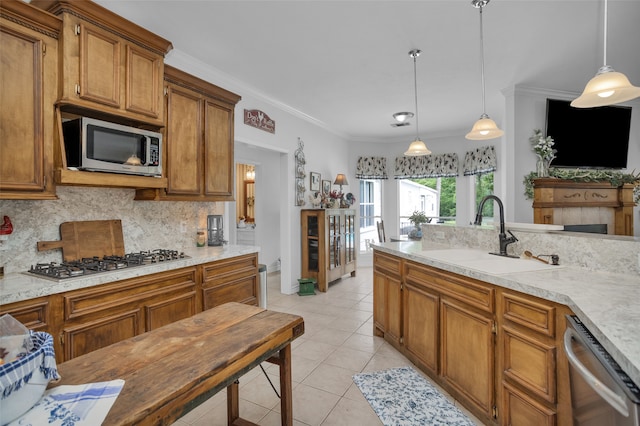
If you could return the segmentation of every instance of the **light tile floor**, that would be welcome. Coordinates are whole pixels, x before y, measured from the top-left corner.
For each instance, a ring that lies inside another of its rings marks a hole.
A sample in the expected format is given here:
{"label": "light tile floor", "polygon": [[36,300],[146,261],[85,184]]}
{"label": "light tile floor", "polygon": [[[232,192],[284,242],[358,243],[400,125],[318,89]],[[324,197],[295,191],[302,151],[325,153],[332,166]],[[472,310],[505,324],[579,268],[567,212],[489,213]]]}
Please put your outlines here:
{"label": "light tile floor", "polygon": [[[294,426],[382,425],[379,419],[352,380],[355,373],[414,365],[383,339],[373,335],[372,313],[373,303],[371,267],[360,267],[355,277],[345,277],[331,284],[327,292],[307,296],[280,294],[280,273],[268,274],[268,309],[301,315],[305,322],[305,334],[292,343],[292,370]],[[242,418],[265,426],[280,425],[280,404],[277,396],[260,368],[255,368],[240,379],[240,414]],[[177,421],[174,426],[209,426],[226,425],[226,391],[222,391]],[[275,388],[279,390],[278,367],[268,363],[262,364]],[[483,424],[452,399],[478,426]]]}

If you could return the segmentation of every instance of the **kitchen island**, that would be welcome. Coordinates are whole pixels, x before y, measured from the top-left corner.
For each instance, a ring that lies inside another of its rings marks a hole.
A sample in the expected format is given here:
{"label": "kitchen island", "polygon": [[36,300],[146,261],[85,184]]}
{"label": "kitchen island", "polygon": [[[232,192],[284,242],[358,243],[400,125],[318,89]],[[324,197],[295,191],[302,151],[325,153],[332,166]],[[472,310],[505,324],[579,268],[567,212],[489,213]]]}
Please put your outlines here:
{"label": "kitchen island", "polygon": [[640,332],[637,302],[640,298],[640,281],[637,275],[595,271],[574,265],[554,265],[536,260],[492,255],[489,250],[424,240],[420,242],[398,242],[374,244],[373,299],[373,331],[402,353],[454,398],[486,424],[572,425],[572,400],[579,393],[571,385],[568,358],[565,347],[567,315],[576,315],[590,330],[621,367],[636,383],[640,383],[640,344],[635,337]]}
{"label": "kitchen island", "polygon": [[[455,249],[443,244],[424,247],[421,242],[372,243],[374,250],[390,254],[419,263],[516,291],[567,306],[576,314],[636,384],[640,382],[640,298],[640,276],[632,273],[621,273],[599,272],[573,266],[548,266],[541,263],[537,266],[535,260],[512,259],[495,257],[504,266],[513,261],[522,262],[531,262],[531,270],[510,270],[506,265],[501,271],[489,272],[485,262],[481,260],[475,264],[468,257],[461,260],[461,253],[465,251],[471,254],[487,253],[477,249]],[[451,256],[446,256],[449,249]]]}

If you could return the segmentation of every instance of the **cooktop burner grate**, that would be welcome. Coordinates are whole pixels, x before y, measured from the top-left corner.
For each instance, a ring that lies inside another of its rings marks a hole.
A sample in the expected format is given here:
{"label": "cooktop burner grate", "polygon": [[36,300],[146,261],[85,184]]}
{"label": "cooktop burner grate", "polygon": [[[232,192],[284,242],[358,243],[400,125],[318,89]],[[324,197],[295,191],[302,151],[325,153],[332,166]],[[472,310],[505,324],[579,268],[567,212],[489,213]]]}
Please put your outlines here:
{"label": "cooktop burner grate", "polygon": [[155,250],[143,251],[125,254],[124,256],[112,256],[85,258],[78,260],[59,263],[54,262],[48,263],[39,263],[30,267],[28,273],[56,280],[88,275],[97,273],[113,271],[133,267],[187,258],[184,253],[176,250],[157,249]]}

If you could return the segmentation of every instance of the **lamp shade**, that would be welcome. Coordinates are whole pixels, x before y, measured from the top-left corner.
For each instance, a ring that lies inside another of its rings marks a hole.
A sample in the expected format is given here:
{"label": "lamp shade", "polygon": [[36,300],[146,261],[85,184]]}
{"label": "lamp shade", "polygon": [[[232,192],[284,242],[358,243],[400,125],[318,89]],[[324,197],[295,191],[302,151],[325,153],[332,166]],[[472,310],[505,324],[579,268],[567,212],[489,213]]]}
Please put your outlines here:
{"label": "lamp shade", "polygon": [[500,129],[494,121],[485,114],[483,114],[480,119],[475,122],[470,132],[466,134],[465,138],[472,140],[485,140],[497,138],[503,135],[504,131]]}
{"label": "lamp shade", "polygon": [[348,185],[348,182],[346,176],[343,174],[338,174],[335,179],[334,184],[335,185],[343,186],[344,185]]}
{"label": "lamp shade", "polygon": [[408,150],[403,154],[406,156],[419,156],[428,155],[432,153],[426,146],[423,141],[418,138],[413,141],[410,145]]}
{"label": "lamp shade", "polygon": [[577,98],[571,102],[571,106],[579,108],[586,108],[612,105],[630,100],[640,96],[640,87],[633,86],[624,74],[613,70],[610,66],[605,66],[600,68],[597,74],[587,84],[582,94]]}

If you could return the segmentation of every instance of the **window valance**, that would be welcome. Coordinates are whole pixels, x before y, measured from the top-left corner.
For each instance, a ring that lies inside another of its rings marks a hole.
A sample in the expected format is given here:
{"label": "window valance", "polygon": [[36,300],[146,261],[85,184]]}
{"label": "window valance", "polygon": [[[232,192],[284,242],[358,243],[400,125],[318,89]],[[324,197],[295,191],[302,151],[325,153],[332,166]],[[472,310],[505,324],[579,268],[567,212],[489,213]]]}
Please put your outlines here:
{"label": "window valance", "polygon": [[497,170],[497,161],[494,146],[485,146],[466,153],[463,166],[464,174],[466,176],[491,172]]}
{"label": "window valance", "polygon": [[454,177],[458,176],[458,157],[456,153],[443,154],[411,157],[409,156],[396,157],[395,162],[395,178],[400,179],[446,177]]}
{"label": "window valance", "polygon": [[364,157],[362,156],[358,158],[355,177],[359,179],[388,179],[386,164],[386,157],[378,157],[374,156]]}

